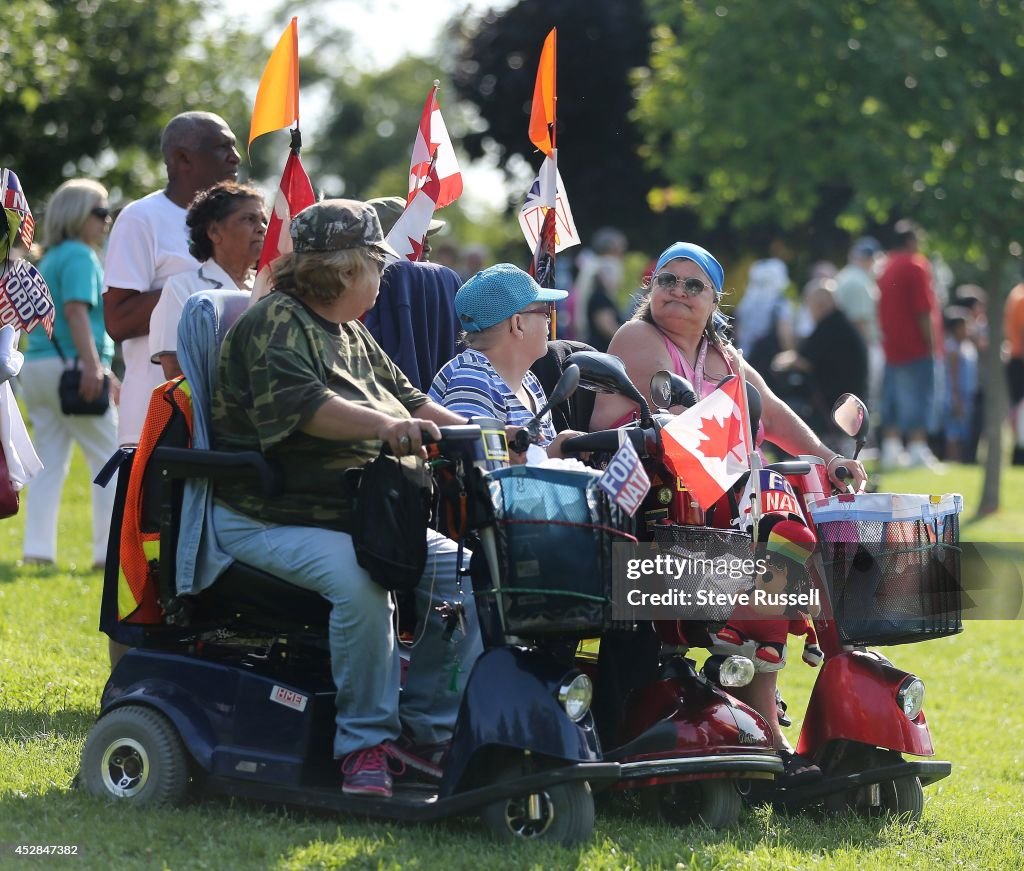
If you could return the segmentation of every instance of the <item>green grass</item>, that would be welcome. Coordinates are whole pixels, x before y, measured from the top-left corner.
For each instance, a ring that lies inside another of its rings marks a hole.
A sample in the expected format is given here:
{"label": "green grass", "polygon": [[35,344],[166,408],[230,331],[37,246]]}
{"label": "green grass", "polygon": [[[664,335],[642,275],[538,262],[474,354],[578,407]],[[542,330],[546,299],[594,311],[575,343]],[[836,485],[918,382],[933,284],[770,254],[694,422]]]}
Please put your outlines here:
{"label": "green grass", "polygon": [[[919,825],[811,815],[782,816],[765,810],[747,813],[739,829],[721,834],[698,827],[672,829],[621,813],[600,812],[593,841],[575,850],[533,844],[502,846],[491,841],[481,825],[472,819],[418,827],[307,813],[278,806],[205,799],[178,810],[135,811],[105,804],[69,790],[83,742],[93,722],[107,671],[106,642],[95,630],[101,577],[89,571],[87,475],[77,454],[65,495],[60,531],[62,563],[54,570],[18,566],[23,518],[0,522],[0,846],[0,869],[37,867],[214,869],[257,868],[731,868],[1018,868],[1024,851],[1024,693],[1018,673],[1024,660],[1024,623],[971,623],[961,636],[888,651],[899,666],[915,671],[928,685],[926,709],[939,756],[955,763],[952,777],[926,789],[925,817]],[[1024,469],[1006,470],[1003,513],[964,528],[974,540],[1022,540],[1024,531]],[[969,507],[980,491],[980,470],[953,468],[943,478],[917,473],[894,474],[882,483],[887,491],[962,491]],[[81,844],[79,859],[22,859],[11,852],[12,843]],[[801,710],[815,672],[797,663],[786,670],[781,680],[792,710]]]}

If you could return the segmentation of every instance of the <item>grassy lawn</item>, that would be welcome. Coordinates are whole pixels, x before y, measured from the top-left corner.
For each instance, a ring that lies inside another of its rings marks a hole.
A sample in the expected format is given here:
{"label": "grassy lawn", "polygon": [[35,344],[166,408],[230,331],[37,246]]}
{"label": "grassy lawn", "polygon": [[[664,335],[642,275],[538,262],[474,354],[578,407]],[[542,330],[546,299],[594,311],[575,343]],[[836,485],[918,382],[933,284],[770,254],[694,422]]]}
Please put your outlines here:
{"label": "grassy lawn", "polygon": [[[925,708],[940,757],[954,762],[953,776],[927,789],[923,822],[914,827],[851,817],[783,816],[764,810],[747,813],[739,829],[721,834],[699,827],[670,829],[620,812],[599,812],[593,841],[575,850],[533,844],[504,846],[492,842],[481,824],[471,818],[428,827],[366,822],[263,805],[207,799],[176,810],[133,811],[108,805],[69,790],[85,736],[94,720],[107,670],[106,640],[96,632],[100,576],[89,571],[87,474],[77,453],[59,522],[63,560],[55,570],[19,566],[23,517],[0,522],[0,869],[35,867],[142,868],[602,868],[1019,868],[1024,854],[1024,696],[1016,671],[1024,660],[1024,622],[974,622],[958,637],[888,650],[895,663],[916,673],[929,685]],[[1024,540],[1024,469],[1008,469],[1003,485],[1004,511],[963,528],[973,540]],[[952,467],[943,478],[923,473],[895,473],[882,483],[887,491],[964,492],[968,518],[980,488],[980,469]],[[814,673],[795,660],[781,680],[792,710],[801,711]],[[80,844],[78,859],[24,859],[12,853],[12,844]]]}

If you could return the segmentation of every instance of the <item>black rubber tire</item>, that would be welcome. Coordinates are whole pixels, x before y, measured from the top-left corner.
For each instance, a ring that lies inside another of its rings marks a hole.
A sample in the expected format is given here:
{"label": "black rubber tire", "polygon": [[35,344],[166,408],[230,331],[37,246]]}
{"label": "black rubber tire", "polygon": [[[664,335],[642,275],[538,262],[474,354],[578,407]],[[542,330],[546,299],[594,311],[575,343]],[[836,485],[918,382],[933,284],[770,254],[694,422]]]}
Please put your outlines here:
{"label": "black rubber tire", "polygon": [[[589,784],[585,781],[575,781],[547,787],[540,794],[542,819],[536,821],[527,819],[528,797],[517,797],[484,806],[480,813],[481,819],[500,841],[533,840],[558,843],[566,847],[573,847],[588,840],[592,835],[595,817],[594,802]],[[515,765],[503,768],[495,782],[522,776],[522,766]]]}
{"label": "black rubber tire", "polygon": [[91,795],[130,803],[140,807],[178,804],[184,799],[189,779],[188,758],[176,729],[166,717],[148,706],[126,705],[115,709],[99,719],[90,732],[83,750],[79,781]]}
{"label": "black rubber tire", "polygon": [[714,829],[728,829],[737,825],[743,808],[743,799],[737,788],[737,781],[731,778],[717,778],[691,782],[687,782],[639,789],[640,808],[665,822],[674,825],[686,825],[702,823]]}
{"label": "black rubber tire", "polygon": [[918,776],[900,778],[879,783],[880,791],[881,808],[883,813],[892,816],[905,823],[917,823],[922,817],[924,801],[923,787]]}
{"label": "black rubber tire", "polygon": [[[868,802],[869,786],[825,796],[824,803],[826,810],[832,813],[840,813],[851,810],[863,817],[892,816],[904,822],[917,823],[922,817],[924,800],[923,787],[918,777],[904,777],[878,783],[880,806],[875,808]],[[836,765],[829,767],[827,774],[844,774],[902,761],[900,754],[852,744],[848,755]]]}

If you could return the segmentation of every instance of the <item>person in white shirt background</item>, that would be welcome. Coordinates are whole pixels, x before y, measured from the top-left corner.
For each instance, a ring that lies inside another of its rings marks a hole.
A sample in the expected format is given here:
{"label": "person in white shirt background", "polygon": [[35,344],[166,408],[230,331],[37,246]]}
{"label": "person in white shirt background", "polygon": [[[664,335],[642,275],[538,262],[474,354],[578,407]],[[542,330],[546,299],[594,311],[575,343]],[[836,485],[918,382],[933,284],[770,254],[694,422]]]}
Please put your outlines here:
{"label": "person in white shirt background", "polygon": [[189,251],[200,263],[198,268],[172,276],[165,285],[150,320],[149,343],[151,362],[161,365],[164,378],[171,379],[182,373],[176,354],[178,326],[185,302],[192,294],[211,289],[252,290],[253,270],[263,246],[268,220],[261,191],[251,186],[225,181],[199,193],[188,208],[186,220],[189,231]]}
{"label": "person in white shirt background", "polygon": [[161,148],[168,174],[168,186],[126,206],[111,231],[105,263],[104,315],[109,336],[121,342],[125,368],[119,411],[118,442],[123,445],[137,443],[153,388],[165,380],[161,367],[152,363],[148,337],[150,319],[167,279],[177,273],[196,270],[200,263],[189,253],[185,211],[197,193],[221,181],[236,179],[240,159],[234,135],[223,118],[209,112],[186,112],[173,117],[162,132]]}

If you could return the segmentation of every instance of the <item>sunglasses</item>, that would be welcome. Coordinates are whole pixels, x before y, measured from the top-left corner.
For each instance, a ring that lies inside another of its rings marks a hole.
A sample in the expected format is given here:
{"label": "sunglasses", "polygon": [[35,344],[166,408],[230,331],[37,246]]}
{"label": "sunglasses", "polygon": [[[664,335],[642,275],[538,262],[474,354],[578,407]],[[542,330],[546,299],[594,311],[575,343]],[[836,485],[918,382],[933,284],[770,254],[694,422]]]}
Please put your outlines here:
{"label": "sunglasses", "polygon": [[523,315],[536,314],[545,316],[546,320],[550,322],[552,318],[552,314],[550,306],[545,308],[531,309],[523,310],[517,314]]}
{"label": "sunglasses", "polygon": [[692,297],[698,296],[712,286],[695,277],[681,278],[670,272],[662,272],[654,277],[653,284],[662,289],[672,291],[681,285],[681,289],[685,295]]}
{"label": "sunglasses", "polygon": [[110,215],[110,210],[105,207],[96,207],[90,210],[91,215],[101,219],[106,220]]}

